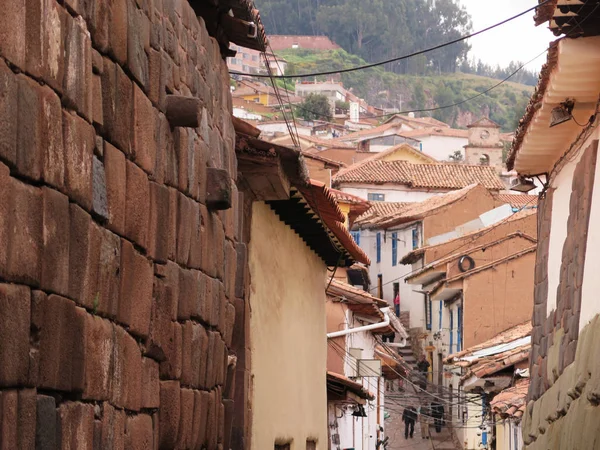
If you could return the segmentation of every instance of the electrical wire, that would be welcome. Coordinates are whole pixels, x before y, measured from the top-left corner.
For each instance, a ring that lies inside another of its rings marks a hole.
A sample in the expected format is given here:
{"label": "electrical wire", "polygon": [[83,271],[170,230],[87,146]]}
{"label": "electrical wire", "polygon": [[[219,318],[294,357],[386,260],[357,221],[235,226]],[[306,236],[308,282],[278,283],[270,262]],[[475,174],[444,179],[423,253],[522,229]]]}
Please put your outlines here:
{"label": "electrical wire", "polygon": [[[303,78],[344,73],[367,69],[387,64],[393,62],[404,60],[446,47],[476,36],[505,24],[526,14],[548,3],[553,0],[545,0],[535,6],[528,9],[508,18],[480,30],[460,37],[456,39],[422,50],[410,54],[381,61],[351,68],[336,70],[303,74],[291,75],[283,75],[275,77],[280,79]],[[235,71],[231,71],[229,73],[235,75],[271,78],[267,75],[258,74],[252,74]]]}

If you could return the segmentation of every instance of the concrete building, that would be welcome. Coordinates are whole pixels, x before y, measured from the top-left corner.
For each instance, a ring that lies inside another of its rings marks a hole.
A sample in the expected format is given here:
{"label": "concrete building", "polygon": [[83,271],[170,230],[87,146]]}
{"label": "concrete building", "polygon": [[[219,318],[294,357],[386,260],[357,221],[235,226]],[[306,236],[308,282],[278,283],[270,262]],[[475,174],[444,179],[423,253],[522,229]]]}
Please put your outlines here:
{"label": "concrete building", "polygon": [[[597,105],[600,88],[600,38],[598,34],[598,16],[551,2],[536,13],[536,23],[549,22],[550,29],[557,35],[563,35],[566,16],[570,29],[579,29],[577,39],[567,36],[551,44],[536,92],[520,124],[508,160],[508,169],[514,169],[522,176],[549,173],[547,188],[540,194],[539,217],[540,239],[536,264],[530,385],[522,427],[525,449],[563,448],[593,448],[600,439],[597,410],[600,374],[596,349],[600,307],[597,301],[598,278],[594,271],[598,265],[600,196],[597,187],[598,166],[597,157],[599,139]],[[594,10],[598,2],[591,2],[585,7]]]}

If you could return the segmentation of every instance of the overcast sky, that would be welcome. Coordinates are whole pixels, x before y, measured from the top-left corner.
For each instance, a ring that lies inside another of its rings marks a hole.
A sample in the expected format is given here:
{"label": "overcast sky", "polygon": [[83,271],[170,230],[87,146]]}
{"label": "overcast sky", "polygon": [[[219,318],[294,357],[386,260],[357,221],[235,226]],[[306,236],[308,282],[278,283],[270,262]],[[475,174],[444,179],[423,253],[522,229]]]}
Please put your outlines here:
{"label": "overcast sky", "polygon": [[[512,60],[524,62],[528,61],[544,50],[552,40],[556,39],[552,33],[547,29],[545,23],[535,28],[533,20],[533,11],[525,15],[492,30],[486,32],[469,40],[471,47],[469,58],[475,57],[489,64],[505,66]],[[473,20],[473,32],[503,20],[536,5],[539,0],[502,0],[494,2],[490,0],[458,0],[466,8]],[[531,69],[539,70],[545,61],[544,55],[525,67]]]}

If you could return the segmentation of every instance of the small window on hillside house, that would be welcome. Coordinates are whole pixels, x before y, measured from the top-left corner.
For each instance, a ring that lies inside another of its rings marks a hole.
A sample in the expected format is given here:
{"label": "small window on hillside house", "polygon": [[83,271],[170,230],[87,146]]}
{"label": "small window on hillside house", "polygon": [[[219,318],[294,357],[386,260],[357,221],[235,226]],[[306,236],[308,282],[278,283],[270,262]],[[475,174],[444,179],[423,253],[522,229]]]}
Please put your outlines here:
{"label": "small window on hillside house", "polygon": [[312,440],[307,440],[306,443],[306,450],[317,450],[316,441]]}
{"label": "small window on hillside house", "polygon": [[381,202],[385,201],[385,194],[377,193],[368,193],[368,200],[371,201],[381,201]]}
{"label": "small window on hillside house", "polygon": [[360,245],[360,231],[352,231],[351,234],[354,240],[357,245]]}
{"label": "small window on hillside house", "polygon": [[391,236],[392,240],[392,266],[396,266],[398,257],[397,255],[398,253],[398,234],[397,232],[393,232]]}
{"label": "small window on hillside house", "polygon": [[274,450],[290,450],[291,448],[290,444],[288,443],[286,444],[275,444],[274,446]]}
{"label": "small window on hillside house", "polygon": [[381,262],[381,234],[379,231],[376,235],[376,262],[379,263]]}
{"label": "small window on hillside house", "polygon": [[419,235],[418,230],[417,228],[413,228],[412,231],[412,246],[413,250],[419,247]]}

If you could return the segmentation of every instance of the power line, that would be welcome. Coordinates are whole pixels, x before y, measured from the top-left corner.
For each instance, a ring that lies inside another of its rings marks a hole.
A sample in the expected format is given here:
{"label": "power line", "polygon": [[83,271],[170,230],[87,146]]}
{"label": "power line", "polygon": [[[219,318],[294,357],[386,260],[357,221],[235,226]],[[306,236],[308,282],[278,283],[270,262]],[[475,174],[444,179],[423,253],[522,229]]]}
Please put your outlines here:
{"label": "power line", "polygon": [[[351,68],[329,71],[292,75],[286,75],[276,76],[275,78],[285,79],[302,78],[336,74],[368,69],[393,62],[399,61],[424,54],[468,39],[505,24],[530,12],[550,2],[552,0],[546,0],[537,5],[504,20],[496,23],[481,30],[463,36],[445,43],[406,55],[364,65]],[[250,76],[266,78],[272,78],[268,75],[258,74],[252,74],[230,70],[230,74],[245,76]]]}

